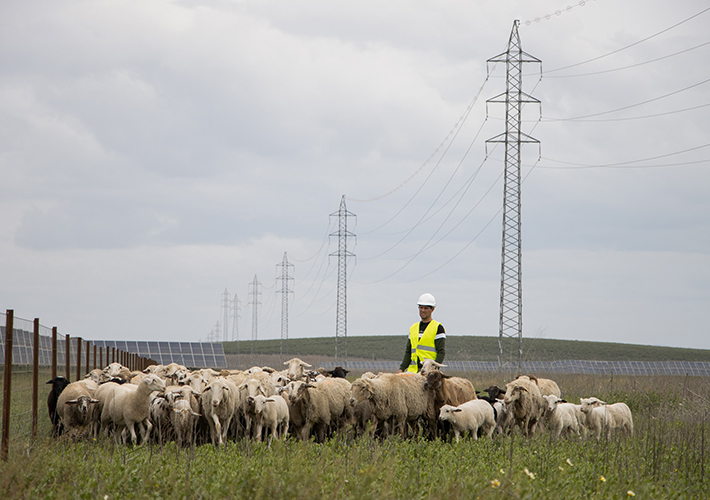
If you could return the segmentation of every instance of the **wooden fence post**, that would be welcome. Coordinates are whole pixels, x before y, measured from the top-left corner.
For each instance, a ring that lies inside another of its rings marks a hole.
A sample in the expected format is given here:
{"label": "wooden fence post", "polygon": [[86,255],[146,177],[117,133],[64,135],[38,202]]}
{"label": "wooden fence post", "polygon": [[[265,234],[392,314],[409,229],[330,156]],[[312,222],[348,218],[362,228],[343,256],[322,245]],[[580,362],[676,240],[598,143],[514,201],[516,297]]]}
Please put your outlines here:
{"label": "wooden fence post", "polygon": [[14,310],[6,310],[6,325],[4,378],[3,389],[2,435],[0,445],[0,460],[7,461],[9,449],[10,414],[11,394],[12,361],[13,345]]}
{"label": "wooden fence post", "polygon": [[96,369],[97,367],[97,348],[96,344],[94,344],[93,349],[94,350],[93,355],[93,369]]}
{"label": "wooden fence post", "polygon": [[32,414],[31,431],[32,441],[35,441],[37,437],[38,411],[38,388],[39,366],[39,359],[40,337],[39,328],[40,330],[39,318],[35,318],[34,321],[33,356],[33,374],[32,397]]}
{"label": "wooden fence post", "polygon": [[91,343],[87,341],[86,344],[86,352],[85,373],[87,376],[90,372],[90,351]]}

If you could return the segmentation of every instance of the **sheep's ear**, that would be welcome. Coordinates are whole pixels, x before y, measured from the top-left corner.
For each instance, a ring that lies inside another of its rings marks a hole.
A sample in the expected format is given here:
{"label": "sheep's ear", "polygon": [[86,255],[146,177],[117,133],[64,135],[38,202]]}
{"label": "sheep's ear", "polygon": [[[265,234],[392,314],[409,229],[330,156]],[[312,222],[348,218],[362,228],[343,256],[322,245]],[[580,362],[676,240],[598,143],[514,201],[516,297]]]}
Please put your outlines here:
{"label": "sheep's ear", "polygon": [[100,403],[102,401],[98,400],[92,399],[89,401],[89,403],[94,404]]}
{"label": "sheep's ear", "polygon": [[199,417],[203,416],[202,415],[191,410],[191,414],[194,416]]}
{"label": "sheep's ear", "polygon": [[307,383],[303,385],[300,387],[307,388],[315,388],[315,386],[309,383]]}
{"label": "sheep's ear", "polygon": [[270,398],[268,398],[263,401],[268,402],[276,402],[274,398],[268,397]]}
{"label": "sheep's ear", "polygon": [[78,400],[72,400],[70,401],[66,401],[65,404],[70,405],[74,405],[78,404]]}
{"label": "sheep's ear", "polygon": [[567,401],[563,399],[561,399],[557,401],[559,402],[557,403],[567,403]]}
{"label": "sheep's ear", "polygon": [[460,408],[455,408],[451,411],[454,412],[461,412],[464,411]]}

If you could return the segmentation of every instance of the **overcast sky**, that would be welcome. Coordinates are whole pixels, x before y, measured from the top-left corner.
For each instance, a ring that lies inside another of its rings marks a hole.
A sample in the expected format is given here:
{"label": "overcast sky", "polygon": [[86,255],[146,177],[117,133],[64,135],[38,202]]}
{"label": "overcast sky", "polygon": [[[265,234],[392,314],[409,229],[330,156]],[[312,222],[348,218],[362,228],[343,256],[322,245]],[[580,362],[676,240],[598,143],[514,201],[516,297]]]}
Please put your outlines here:
{"label": "overcast sky", "polygon": [[[251,281],[258,278],[257,338],[281,337],[281,264],[285,251],[291,264],[289,337],[331,337],[335,335],[337,259],[335,216],[344,195],[353,237],[348,243],[348,335],[404,335],[417,317],[416,300],[428,291],[439,301],[433,317],[445,325],[448,335],[498,336],[504,148],[484,141],[505,131],[504,106],[485,102],[505,91],[505,66],[485,62],[505,51],[516,18],[523,49],[543,62],[524,66],[523,88],[543,104],[525,106],[523,131],[541,142],[522,146],[523,336],[710,348],[710,11],[706,1],[610,0],[475,1],[361,0],[41,1],[0,3],[0,308],[85,339],[205,341],[223,327],[222,294],[239,299],[238,337],[250,340],[254,328]],[[231,311],[227,333],[234,335]]]}

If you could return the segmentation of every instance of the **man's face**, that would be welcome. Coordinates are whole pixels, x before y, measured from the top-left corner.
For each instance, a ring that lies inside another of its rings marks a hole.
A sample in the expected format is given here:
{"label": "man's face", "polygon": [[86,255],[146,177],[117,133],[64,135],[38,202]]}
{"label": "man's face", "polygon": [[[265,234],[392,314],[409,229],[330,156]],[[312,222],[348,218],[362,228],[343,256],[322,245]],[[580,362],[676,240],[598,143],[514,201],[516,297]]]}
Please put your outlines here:
{"label": "man's face", "polygon": [[418,305],[419,310],[419,314],[422,321],[426,321],[432,318],[431,317],[431,316],[434,309],[432,306]]}

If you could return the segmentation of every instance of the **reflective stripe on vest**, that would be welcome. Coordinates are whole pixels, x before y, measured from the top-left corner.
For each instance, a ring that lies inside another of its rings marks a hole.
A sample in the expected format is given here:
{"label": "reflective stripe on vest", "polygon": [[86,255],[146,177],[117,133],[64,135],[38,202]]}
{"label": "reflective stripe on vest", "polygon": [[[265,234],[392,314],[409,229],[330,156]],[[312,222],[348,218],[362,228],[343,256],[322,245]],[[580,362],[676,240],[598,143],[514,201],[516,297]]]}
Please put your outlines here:
{"label": "reflective stripe on vest", "polygon": [[419,372],[418,364],[420,360],[429,359],[436,359],[435,337],[438,331],[439,323],[433,320],[431,320],[425,329],[420,340],[419,335],[420,322],[413,324],[410,328],[410,343],[412,347],[411,352],[411,362],[406,372]]}

